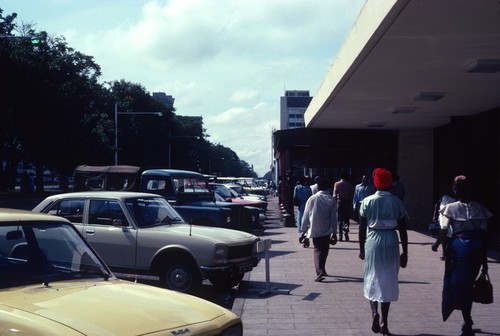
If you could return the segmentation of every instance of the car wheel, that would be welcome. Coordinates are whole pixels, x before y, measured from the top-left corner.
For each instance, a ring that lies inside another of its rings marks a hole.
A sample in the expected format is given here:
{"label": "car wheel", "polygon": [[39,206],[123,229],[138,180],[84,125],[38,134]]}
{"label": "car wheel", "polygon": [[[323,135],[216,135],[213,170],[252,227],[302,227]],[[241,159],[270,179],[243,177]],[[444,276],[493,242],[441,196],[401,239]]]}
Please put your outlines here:
{"label": "car wheel", "polygon": [[201,285],[201,276],[197,268],[194,267],[193,263],[183,258],[176,261],[170,261],[165,264],[160,275],[160,280],[165,287],[169,289],[181,292],[192,292]]}
{"label": "car wheel", "polygon": [[245,274],[235,274],[237,275],[223,276],[211,276],[208,278],[211,283],[216,287],[222,289],[228,289],[233,287],[239,284],[243,278]]}

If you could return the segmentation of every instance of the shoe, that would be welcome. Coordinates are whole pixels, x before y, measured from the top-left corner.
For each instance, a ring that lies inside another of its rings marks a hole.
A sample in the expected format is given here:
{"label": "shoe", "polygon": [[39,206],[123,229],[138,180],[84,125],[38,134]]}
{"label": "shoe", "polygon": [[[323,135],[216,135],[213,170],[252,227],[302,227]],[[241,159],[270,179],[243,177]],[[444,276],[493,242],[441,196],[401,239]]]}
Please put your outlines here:
{"label": "shoe", "polygon": [[475,336],[475,333],[472,328],[473,322],[469,323],[464,323],[462,326],[462,332],[461,336]]}
{"label": "shoe", "polygon": [[319,276],[313,281],[318,282],[322,282],[325,278],[320,275],[321,276]]}
{"label": "shoe", "polygon": [[444,255],[443,257],[442,255],[440,258],[441,261],[444,261],[445,259]]}
{"label": "shoe", "polygon": [[438,250],[439,244],[437,243],[433,243],[431,247],[432,251],[437,252]]}
{"label": "shoe", "polygon": [[375,314],[377,315],[374,315],[372,323],[372,327],[371,328],[374,333],[378,333],[380,332],[379,315],[380,314]]}
{"label": "shoe", "polygon": [[328,273],[327,275],[326,271],[323,270],[319,275],[319,276],[324,277],[328,276]]}
{"label": "shoe", "polygon": [[347,232],[345,234],[345,239],[347,243],[349,240],[349,236]]}
{"label": "shoe", "polygon": [[389,336],[390,334],[390,333],[387,326],[383,324],[381,324],[380,327],[380,333],[385,336]]}

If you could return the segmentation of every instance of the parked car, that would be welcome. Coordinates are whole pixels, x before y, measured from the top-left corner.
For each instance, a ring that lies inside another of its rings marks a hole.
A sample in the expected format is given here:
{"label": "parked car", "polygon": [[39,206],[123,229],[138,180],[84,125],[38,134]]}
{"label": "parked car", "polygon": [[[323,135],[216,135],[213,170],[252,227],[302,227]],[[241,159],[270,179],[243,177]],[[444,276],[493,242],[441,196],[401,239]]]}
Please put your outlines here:
{"label": "parked car", "polygon": [[137,166],[88,166],[84,165],[76,168],[74,173],[75,187],[74,191],[100,191],[104,190],[117,191],[138,191],[159,194],[165,198],[182,216],[187,222],[197,225],[222,227],[250,232],[258,232],[262,225],[259,221],[259,213],[257,209],[234,203],[217,201],[213,193],[208,186],[208,177],[197,172],[171,169],[152,169],[143,171]]}
{"label": "parked car", "polygon": [[[265,210],[264,210],[260,208],[245,206],[246,208],[251,209],[255,211],[255,213],[249,214],[247,214],[253,216],[257,216],[260,218],[257,220],[252,219],[251,222],[254,223],[251,230],[248,231],[254,234],[258,235],[262,234],[265,230],[265,226],[261,223],[264,223],[266,219]],[[217,193],[214,194],[214,195],[217,202],[227,202],[224,198]]]}
{"label": "parked car", "polygon": [[240,318],[225,308],[199,298],[181,293],[147,285],[117,279],[91,247],[68,220],[54,216],[18,210],[0,209],[0,335],[48,335],[52,336],[93,335],[242,335],[242,323]]}
{"label": "parked car", "polygon": [[237,192],[226,185],[218,183],[209,183],[210,187],[214,192],[218,194],[226,201],[260,208],[264,210],[268,210],[267,209],[268,202],[257,198],[245,198],[237,193]]}
{"label": "parked car", "polygon": [[244,198],[245,199],[251,199],[255,200],[255,199],[263,201],[267,201],[267,197],[265,195],[257,194],[252,194],[248,193],[242,185],[238,183],[224,183],[224,185],[225,185],[236,192],[239,196]]}
{"label": "parked car", "polygon": [[[244,231],[258,233],[262,227],[258,209],[254,207],[248,207],[243,204],[217,200],[208,183],[208,178],[202,174],[195,172],[182,170],[160,169],[153,169],[142,172],[140,182],[140,190],[144,192],[150,192],[159,194],[167,199],[167,200],[188,222],[201,225],[225,227]],[[224,221],[217,217],[219,212],[224,214]]]}
{"label": "parked car", "polygon": [[70,221],[99,254],[113,271],[128,274],[139,274],[159,276],[161,281],[167,288],[183,292],[195,291],[206,277],[212,284],[219,287],[233,287],[241,281],[245,272],[251,271],[259,262],[257,247],[258,237],[242,231],[211,227],[189,225],[160,195],[132,192],[115,192],[99,191],[60,194],[49,196],[32,210],[36,212],[41,212],[63,217]]}

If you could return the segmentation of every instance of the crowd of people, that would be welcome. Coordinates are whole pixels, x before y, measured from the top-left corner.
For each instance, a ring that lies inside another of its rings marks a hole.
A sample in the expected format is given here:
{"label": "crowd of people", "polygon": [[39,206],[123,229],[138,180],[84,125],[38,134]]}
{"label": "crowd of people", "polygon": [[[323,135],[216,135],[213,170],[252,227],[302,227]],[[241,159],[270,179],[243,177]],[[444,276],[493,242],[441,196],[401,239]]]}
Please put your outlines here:
{"label": "crowd of people", "polygon": [[[388,319],[391,302],[397,301],[399,296],[399,269],[408,266],[408,238],[406,225],[408,216],[404,202],[405,189],[397,174],[383,168],[375,168],[372,174],[363,175],[360,183],[352,187],[347,174],[343,173],[338,181],[331,183],[327,178],[315,177],[314,184],[308,186],[306,177],[301,177],[293,192],[294,203],[297,207],[297,229],[308,239],[312,239],[313,258],[316,274],[314,281],[322,282],[327,275],[326,262],[331,245],[343,240],[349,241],[349,224],[352,219],[359,223],[359,258],[364,261],[364,280],[363,295],[369,301],[371,313],[371,331],[389,336]],[[486,208],[474,200],[468,176],[460,175],[453,179],[452,188],[453,196],[443,195],[436,206],[433,216],[439,222],[441,229],[431,250],[436,251],[442,245],[442,259],[445,263],[442,298],[442,317],[445,322],[454,310],[460,310],[463,318],[462,335],[467,336],[475,335],[471,313],[473,301],[473,285],[480,272],[484,274],[488,271],[487,258],[487,221],[492,215]]]}

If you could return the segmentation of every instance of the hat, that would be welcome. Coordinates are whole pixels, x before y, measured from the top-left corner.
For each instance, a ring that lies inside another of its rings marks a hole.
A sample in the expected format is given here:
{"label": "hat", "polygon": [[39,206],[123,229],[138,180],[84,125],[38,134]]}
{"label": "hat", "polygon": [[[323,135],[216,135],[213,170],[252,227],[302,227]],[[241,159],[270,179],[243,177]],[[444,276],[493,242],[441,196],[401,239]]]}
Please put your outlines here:
{"label": "hat", "polygon": [[376,188],[380,190],[386,190],[390,188],[392,184],[392,176],[391,172],[383,168],[376,168],[374,171],[373,181]]}

